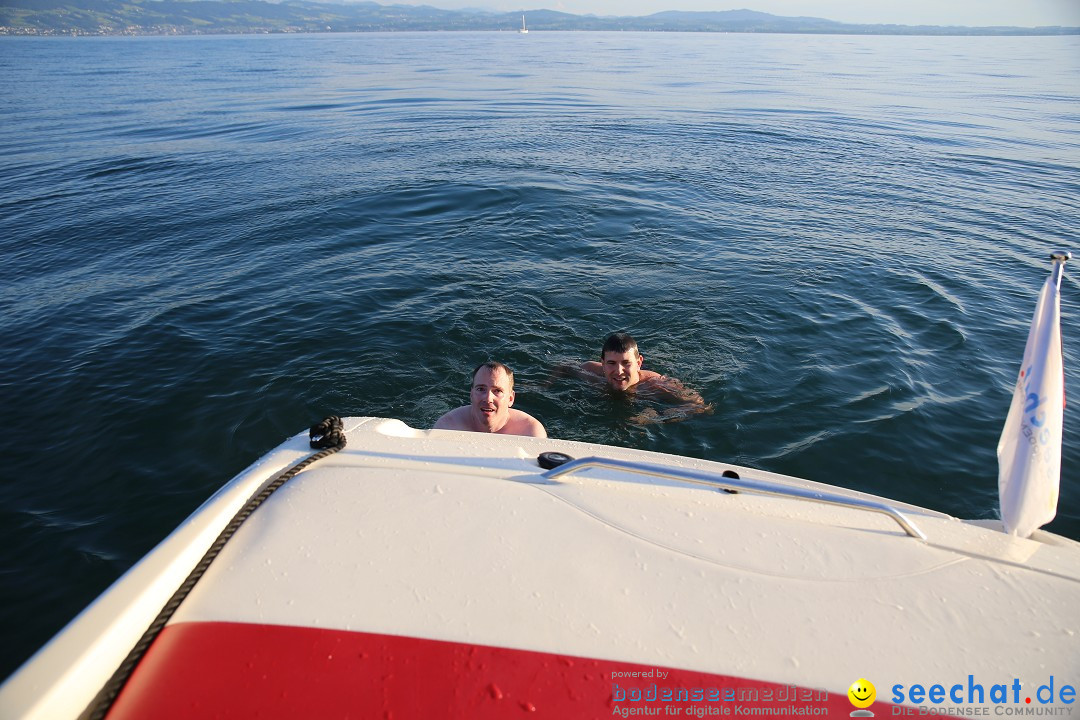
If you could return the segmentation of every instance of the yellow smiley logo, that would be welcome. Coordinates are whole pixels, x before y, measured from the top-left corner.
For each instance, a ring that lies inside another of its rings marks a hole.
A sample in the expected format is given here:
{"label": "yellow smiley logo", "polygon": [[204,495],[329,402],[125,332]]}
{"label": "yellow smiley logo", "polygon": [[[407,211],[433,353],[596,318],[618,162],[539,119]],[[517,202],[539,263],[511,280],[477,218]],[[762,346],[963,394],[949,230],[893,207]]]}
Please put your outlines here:
{"label": "yellow smiley logo", "polygon": [[867,708],[873,703],[876,697],[876,690],[873,684],[864,678],[860,678],[849,687],[848,692],[848,696],[851,703],[857,708]]}

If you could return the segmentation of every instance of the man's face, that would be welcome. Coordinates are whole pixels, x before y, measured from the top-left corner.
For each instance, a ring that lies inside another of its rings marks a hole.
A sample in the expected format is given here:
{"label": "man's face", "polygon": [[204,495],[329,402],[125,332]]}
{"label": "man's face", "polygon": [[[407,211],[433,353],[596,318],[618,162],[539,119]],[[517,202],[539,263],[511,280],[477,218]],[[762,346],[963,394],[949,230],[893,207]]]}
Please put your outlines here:
{"label": "man's face", "polygon": [[489,432],[496,432],[504,426],[509,418],[509,409],[513,405],[514,395],[509,377],[501,367],[493,371],[485,366],[480,368],[474,376],[471,394],[471,403],[473,416],[478,426],[484,428]]}
{"label": "man's face", "polygon": [[603,372],[609,386],[616,391],[626,391],[640,380],[640,368],[642,364],[642,358],[635,349],[623,353],[611,351],[605,352],[603,356]]}

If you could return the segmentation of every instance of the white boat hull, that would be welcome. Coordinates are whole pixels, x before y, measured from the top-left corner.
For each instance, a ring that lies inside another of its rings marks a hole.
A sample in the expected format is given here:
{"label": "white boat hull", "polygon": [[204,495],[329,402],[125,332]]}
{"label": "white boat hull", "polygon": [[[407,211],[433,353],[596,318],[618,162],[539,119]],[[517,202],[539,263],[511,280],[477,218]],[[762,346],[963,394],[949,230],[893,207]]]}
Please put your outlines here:
{"label": "white boat hull", "polygon": [[[744,468],[633,450],[555,440],[413,429],[395,420],[347,418],[348,447],[305,470],[278,490],[243,524],[176,611],[112,705],[110,717],[234,716],[317,717],[503,717],[523,710],[547,717],[608,717],[628,709],[732,714],[736,708],[809,708],[808,714],[844,715],[853,710],[846,689],[861,677],[877,685],[876,716],[929,709],[970,708],[968,685],[1021,684],[1020,701],[985,707],[1020,707],[1053,677],[1056,693],[1080,680],[1080,545],[1044,532],[1025,540],[913,506],[890,504],[927,539],[917,539],[891,514],[754,492],[747,483],[876,504],[880,498]],[[308,454],[306,433],[283,444],[219,492],[0,689],[0,717],[77,718],[236,510],[275,474]],[[552,450],[576,457],[599,456],[638,467],[586,467],[558,477],[537,467],[537,455]],[[734,495],[707,483],[727,469],[739,472],[742,484]],[[942,702],[915,701],[911,688],[945,687]],[[654,468],[697,474],[681,480],[652,474]]]}

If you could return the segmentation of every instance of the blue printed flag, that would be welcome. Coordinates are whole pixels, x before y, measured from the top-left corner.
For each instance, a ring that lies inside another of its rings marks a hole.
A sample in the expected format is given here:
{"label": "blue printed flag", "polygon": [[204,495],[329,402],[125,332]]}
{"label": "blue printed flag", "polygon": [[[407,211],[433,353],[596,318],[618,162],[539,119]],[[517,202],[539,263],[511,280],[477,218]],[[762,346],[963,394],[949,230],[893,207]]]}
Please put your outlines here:
{"label": "blue printed flag", "polygon": [[1065,261],[1072,256],[1068,253],[1053,253],[1053,271],[1041,291],[1026,343],[1023,360],[1005,425],[998,444],[1000,513],[1006,532],[1025,538],[1055,517],[1059,491],[1063,413],[1065,401],[1062,351],[1060,329],[1060,283]]}

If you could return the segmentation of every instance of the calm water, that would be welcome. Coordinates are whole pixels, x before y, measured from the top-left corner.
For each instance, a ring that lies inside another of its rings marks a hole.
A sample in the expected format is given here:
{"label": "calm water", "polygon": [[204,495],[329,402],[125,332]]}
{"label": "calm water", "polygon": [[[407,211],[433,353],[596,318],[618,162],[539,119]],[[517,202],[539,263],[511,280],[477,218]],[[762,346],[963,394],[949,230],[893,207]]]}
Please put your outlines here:
{"label": "calm water", "polygon": [[[542,419],[551,435],[720,459],[887,495],[969,518],[996,513],[996,446],[1050,249],[1080,250],[1080,38],[932,38],[631,34],[444,34],[190,38],[0,38],[0,313],[2,413],[0,499],[0,677],[7,674],[232,475],[274,445],[327,414],[391,416],[421,428],[466,399],[467,369],[490,356],[509,362],[518,374],[518,406]],[[554,364],[593,357],[606,333],[621,328],[639,337],[647,367],[680,377],[715,404],[715,413],[682,423],[640,428],[625,421],[641,408],[569,379],[544,387]],[[1080,425],[1074,403],[1067,408],[1060,515],[1048,529],[1080,539]],[[1062,307],[1068,389],[1080,387],[1080,286],[1067,272]]]}

